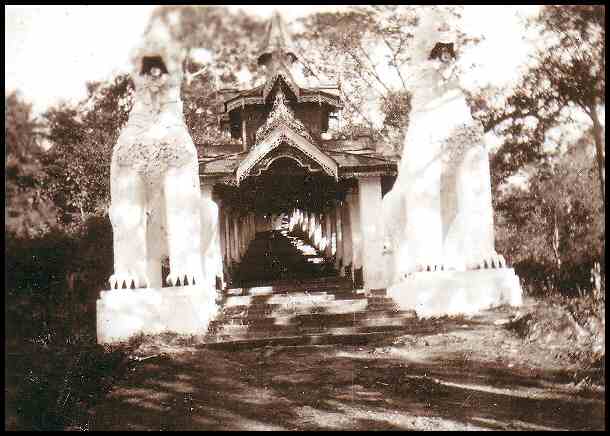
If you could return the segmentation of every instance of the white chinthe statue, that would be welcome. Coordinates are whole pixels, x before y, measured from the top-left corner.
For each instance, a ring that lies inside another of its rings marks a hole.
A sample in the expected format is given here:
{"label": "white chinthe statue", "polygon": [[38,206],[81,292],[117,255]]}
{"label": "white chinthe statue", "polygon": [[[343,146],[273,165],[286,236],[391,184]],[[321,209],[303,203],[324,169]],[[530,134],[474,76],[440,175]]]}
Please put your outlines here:
{"label": "white chinthe statue", "polygon": [[387,205],[388,209],[401,210],[398,218],[401,236],[390,230],[396,237],[395,247],[396,265],[403,275],[417,271],[462,270],[504,266],[504,259],[494,251],[493,216],[488,153],[484,143],[482,126],[473,119],[460,83],[461,73],[456,61],[457,42],[454,19],[445,7],[424,6],[413,42],[410,84],[412,92],[412,111],[403,149],[403,154],[395,187],[396,194],[385,200],[397,206]]}
{"label": "white chinthe statue", "polygon": [[490,173],[488,151],[484,143],[482,126],[472,117],[461,83],[465,76],[461,70],[459,47],[452,16],[446,7],[423,6],[417,31],[413,39],[411,76],[412,110],[397,179],[393,188],[383,199],[385,230],[391,254],[391,264],[386,279],[388,294],[402,310],[415,310],[420,317],[472,313],[503,304],[518,305],[522,304],[522,291],[514,269],[506,267],[504,259],[495,252]]}
{"label": "white chinthe statue", "polygon": [[111,166],[111,196],[110,217],[113,229],[114,247],[114,273],[109,279],[112,289],[126,287],[162,287],[161,262],[168,255],[170,272],[165,281],[171,286],[200,284],[204,282],[201,240],[201,197],[196,150],[184,120],[180,90],[182,78],[182,51],[173,45],[166,27],[157,26],[147,33],[143,46],[135,51],[132,76],[135,86],[134,104],[126,125],[122,130],[113,152]]}

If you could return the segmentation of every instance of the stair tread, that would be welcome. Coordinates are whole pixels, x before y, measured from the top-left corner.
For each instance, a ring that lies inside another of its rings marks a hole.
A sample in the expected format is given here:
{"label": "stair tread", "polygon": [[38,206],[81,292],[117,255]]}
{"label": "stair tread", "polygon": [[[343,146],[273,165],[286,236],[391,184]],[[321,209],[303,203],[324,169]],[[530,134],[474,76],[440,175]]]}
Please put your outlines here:
{"label": "stair tread", "polygon": [[393,320],[376,320],[380,322],[372,322],[373,320],[354,321],[351,323],[343,323],[324,325],[304,325],[296,324],[265,326],[232,324],[222,324],[211,329],[211,333],[220,335],[225,334],[248,334],[263,335],[271,337],[287,331],[298,333],[305,333],[315,331],[340,334],[342,330],[348,330],[353,329],[360,330],[373,329],[371,330],[388,329],[393,329],[399,327],[405,327],[414,321],[408,318],[397,318]]}
{"label": "stair tread", "polygon": [[[306,243],[297,235],[289,235],[285,232],[271,231],[256,234],[240,262],[234,265],[233,285],[225,289],[219,317],[211,322],[208,340],[211,345],[256,347],[262,344],[283,344],[357,342],[392,334],[401,329],[406,329],[415,317],[414,312],[394,310],[394,304],[391,298],[387,297],[385,289],[375,289],[366,293],[360,289],[354,289],[353,282],[349,277],[341,276],[334,268],[332,260],[324,257],[322,252]],[[321,258],[322,262],[309,262],[313,258]]]}
{"label": "stair tread", "polygon": [[203,347],[217,347],[233,349],[248,348],[255,348],[268,345],[285,346],[291,346],[315,344],[319,345],[340,343],[361,344],[371,341],[394,336],[394,332],[390,331],[377,331],[375,332],[357,332],[344,335],[338,335],[330,333],[315,333],[290,336],[278,336],[263,338],[244,338],[228,340],[212,341],[207,342],[201,345]]}
{"label": "stair tread", "polygon": [[273,317],[273,316],[257,318],[251,318],[240,316],[226,316],[212,321],[211,324],[231,323],[233,321],[252,321],[252,323],[270,323],[279,321],[281,326],[283,321],[294,320],[305,320],[309,318],[312,320],[323,318],[340,319],[348,319],[353,316],[358,319],[411,318],[415,316],[414,312],[410,311],[378,311],[365,310],[342,313],[329,313],[325,312],[315,313],[307,313],[291,315],[284,315]]}

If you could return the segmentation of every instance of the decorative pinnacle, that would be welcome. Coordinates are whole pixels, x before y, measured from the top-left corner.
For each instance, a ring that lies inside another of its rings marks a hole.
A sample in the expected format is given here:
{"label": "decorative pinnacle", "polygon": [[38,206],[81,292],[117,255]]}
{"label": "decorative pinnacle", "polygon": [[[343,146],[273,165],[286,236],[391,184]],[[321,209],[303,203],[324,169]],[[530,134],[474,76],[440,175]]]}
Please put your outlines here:
{"label": "decorative pinnacle", "polygon": [[268,65],[274,56],[281,61],[287,60],[289,63],[293,63],[297,58],[292,49],[292,41],[288,32],[284,21],[279,12],[275,9],[267,26],[267,30],[259,51],[258,61],[258,65]]}

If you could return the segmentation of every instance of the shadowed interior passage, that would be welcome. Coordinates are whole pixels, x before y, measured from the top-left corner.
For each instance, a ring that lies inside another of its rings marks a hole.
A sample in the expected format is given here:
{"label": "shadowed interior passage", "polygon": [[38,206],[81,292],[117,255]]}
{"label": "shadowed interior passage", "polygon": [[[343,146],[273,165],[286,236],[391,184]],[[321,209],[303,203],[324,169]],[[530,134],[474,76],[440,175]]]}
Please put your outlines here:
{"label": "shadowed interior passage", "polygon": [[292,279],[297,280],[333,276],[337,276],[337,271],[333,268],[332,259],[324,258],[317,249],[304,240],[297,236],[289,233],[286,229],[257,233],[255,238],[250,244],[234,276],[234,286],[259,285],[279,280]]}

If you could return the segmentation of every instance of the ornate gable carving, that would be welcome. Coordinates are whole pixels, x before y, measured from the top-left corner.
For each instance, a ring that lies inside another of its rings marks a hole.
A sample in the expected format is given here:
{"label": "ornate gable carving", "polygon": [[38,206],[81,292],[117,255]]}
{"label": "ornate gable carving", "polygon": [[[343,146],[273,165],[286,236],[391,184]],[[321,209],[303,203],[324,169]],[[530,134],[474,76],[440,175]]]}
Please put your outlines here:
{"label": "ornate gable carving", "polygon": [[[283,144],[298,151],[321,167],[328,175],[338,180],[338,165],[333,159],[324,153],[309,140],[290,129],[284,124],[280,124],[274,127],[270,133],[266,135],[262,141],[257,143],[250,151],[248,155],[240,164],[236,172],[236,178],[238,184],[251,174],[252,169],[262,160],[266,158],[269,154]],[[296,154],[293,158],[299,162],[303,161]],[[291,157],[285,154],[284,157]]]}
{"label": "ornate gable carving", "polygon": [[298,148],[292,147],[285,143],[284,143],[269,153],[250,169],[249,174],[251,176],[259,176],[268,170],[276,161],[280,161],[284,159],[289,159],[297,163],[304,171],[313,173],[320,172],[325,172],[318,162],[316,162]]}
{"label": "ornate gable carving", "polygon": [[[265,158],[269,165],[274,159],[269,160],[275,150],[284,143],[288,148],[282,152],[282,156],[292,158],[298,162],[301,166],[312,169],[318,166],[331,177],[338,179],[338,167],[336,162],[330,157],[324,153],[314,144],[314,140],[302,122],[295,117],[292,109],[288,106],[286,97],[280,87],[276,93],[272,109],[264,124],[257,131],[255,144],[251,149],[248,155],[240,164],[236,172],[236,179],[238,184],[247,177],[253,174],[253,169]],[[306,159],[311,162],[305,163]]]}
{"label": "ornate gable carving", "polygon": [[303,123],[294,116],[294,112],[292,110],[287,104],[287,100],[280,87],[276,94],[272,109],[264,124],[256,131],[256,144],[258,144],[265,140],[271,133],[276,128],[283,125],[312,142],[313,140]]}

